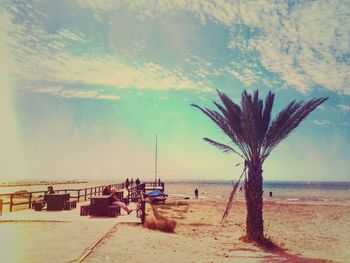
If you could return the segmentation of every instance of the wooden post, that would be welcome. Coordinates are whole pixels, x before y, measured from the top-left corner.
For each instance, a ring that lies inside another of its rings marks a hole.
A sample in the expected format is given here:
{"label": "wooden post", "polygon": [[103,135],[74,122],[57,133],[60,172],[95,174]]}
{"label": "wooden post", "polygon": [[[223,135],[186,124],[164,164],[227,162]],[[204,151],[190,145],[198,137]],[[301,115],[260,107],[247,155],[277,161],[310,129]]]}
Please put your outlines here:
{"label": "wooden post", "polygon": [[30,191],[29,196],[28,200],[29,198],[29,209],[33,208],[32,207],[32,194]]}
{"label": "wooden post", "polygon": [[141,223],[144,224],[145,222],[146,217],[145,210],[145,201],[142,201],[141,204],[141,209],[142,213],[141,218]]}
{"label": "wooden post", "polygon": [[13,200],[13,194],[10,194],[10,206],[9,211],[12,212]]}
{"label": "wooden post", "polygon": [[141,219],[141,223],[144,224],[146,219],[146,215],[145,210],[146,203],[144,199],[144,195],[143,193],[140,195],[141,199],[141,212],[142,210]]}
{"label": "wooden post", "polygon": [[87,189],[85,187],[85,196],[84,201],[88,200],[87,199]]}
{"label": "wooden post", "polygon": [[79,203],[80,199],[80,188],[78,191],[78,196],[77,200]]}
{"label": "wooden post", "polygon": [[1,198],[0,200],[0,217],[2,214],[3,205],[3,201]]}

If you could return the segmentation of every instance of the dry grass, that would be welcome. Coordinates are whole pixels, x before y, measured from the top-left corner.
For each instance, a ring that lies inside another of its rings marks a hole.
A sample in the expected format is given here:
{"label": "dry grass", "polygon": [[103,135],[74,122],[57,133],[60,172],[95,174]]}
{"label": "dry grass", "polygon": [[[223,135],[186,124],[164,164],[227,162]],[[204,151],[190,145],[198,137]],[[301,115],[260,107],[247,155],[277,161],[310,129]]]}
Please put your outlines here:
{"label": "dry grass", "polygon": [[158,230],[164,232],[170,233],[174,233],[176,225],[176,221],[172,219],[170,219],[160,214],[155,206],[151,205],[154,218],[148,219],[147,219],[145,223],[145,227],[146,227],[153,230]]}
{"label": "dry grass", "polygon": [[183,201],[170,201],[172,202],[167,202],[167,205],[174,206],[188,206],[189,204],[189,202]]}
{"label": "dry grass", "polygon": [[154,230],[158,230],[164,232],[170,233],[174,233],[176,225],[176,221],[171,219],[165,218],[161,218],[163,219],[154,219],[148,220],[145,222],[145,226],[150,229]]}

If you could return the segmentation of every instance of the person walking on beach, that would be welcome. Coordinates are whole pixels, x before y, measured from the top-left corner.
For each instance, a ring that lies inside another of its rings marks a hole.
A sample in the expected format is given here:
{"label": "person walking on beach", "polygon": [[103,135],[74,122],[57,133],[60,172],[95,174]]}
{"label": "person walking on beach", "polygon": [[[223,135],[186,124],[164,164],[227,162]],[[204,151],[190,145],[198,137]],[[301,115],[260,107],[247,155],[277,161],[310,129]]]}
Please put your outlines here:
{"label": "person walking on beach", "polygon": [[128,208],[125,203],[122,202],[117,195],[116,189],[113,186],[111,189],[111,196],[109,198],[109,204],[112,205],[116,205],[118,206],[127,212],[127,214],[130,214],[133,210]]}
{"label": "person walking on beach", "polygon": [[198,199],[198,189],[196,188],[194,192],[195,194],[195,199]]}

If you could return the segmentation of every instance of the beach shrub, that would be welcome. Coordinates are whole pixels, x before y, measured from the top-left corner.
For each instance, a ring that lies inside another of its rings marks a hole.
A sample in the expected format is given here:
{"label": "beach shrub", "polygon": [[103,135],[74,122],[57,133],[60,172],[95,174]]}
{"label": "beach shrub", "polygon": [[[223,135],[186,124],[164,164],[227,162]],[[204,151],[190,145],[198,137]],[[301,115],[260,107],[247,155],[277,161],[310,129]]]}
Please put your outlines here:
{"label": "beach shrub", "polygon": [[150,229],[154,230],[158,230],[164,232],[170,233],[174,233],[176,225],[176,221],[174,220],[163,217],[160,219],[154,219],[148,220],[145,222],[145,226]]}
{"label": "beach shrub", "polygon": [[156,207],[152,205],[151,206],[154,218],[146,220],[145,224],[145,228],[146,227],[153,230],[158,230],[164,232],[170,233],[174,233],[176,225],[176,221],[172,219],[170,219],[160,214]]}
{"label": "beach shrub", "polygon": [[174,205],[177,206],[187,206],[190,204],[186,201],[175,201]]}

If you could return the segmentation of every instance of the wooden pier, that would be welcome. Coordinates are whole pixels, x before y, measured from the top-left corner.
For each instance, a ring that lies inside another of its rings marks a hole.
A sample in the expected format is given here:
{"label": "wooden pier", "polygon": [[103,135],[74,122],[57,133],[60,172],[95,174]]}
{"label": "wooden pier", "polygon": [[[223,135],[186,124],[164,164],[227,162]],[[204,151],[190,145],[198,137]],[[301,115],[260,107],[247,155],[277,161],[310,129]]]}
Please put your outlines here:
{"label": "wooden pier", "polygon": [[[141,203],[142,215],[141,220],[143,224],[145,220],[145,211],[144,213],[145,205],[144,194],[151,190],[157,189],[163,192],[165,188],[165,182],[143,182],[138,185],[135,184],[126,188],[124,187],[124,183],[114,184],[110,185],[115,188],[119,191],[123,191],[128,193],[121,198],[125,203],[136,202],[138,198],[141,198]],[[8,211],[10,212],[14,211],[14,207],[19,207],[15,210],[31,209],[32,207],[33,201],[39,197],[39,195],[45,195],[46,191],[33,191],[29,192],[25,191],[18,192],[5,194],[0,194],[0,202],[3,204],[0,208],[0,217],[3,210],[3,206],[8,205]],[[104,185],[98,186],[76,189],[63,189],[55,190],[55,193],[62,193],[69,194],[71,200],[76,200],[77,203],[81,202],[85,202],[89,200],[92,196],[97,196],[102,195]]]}

